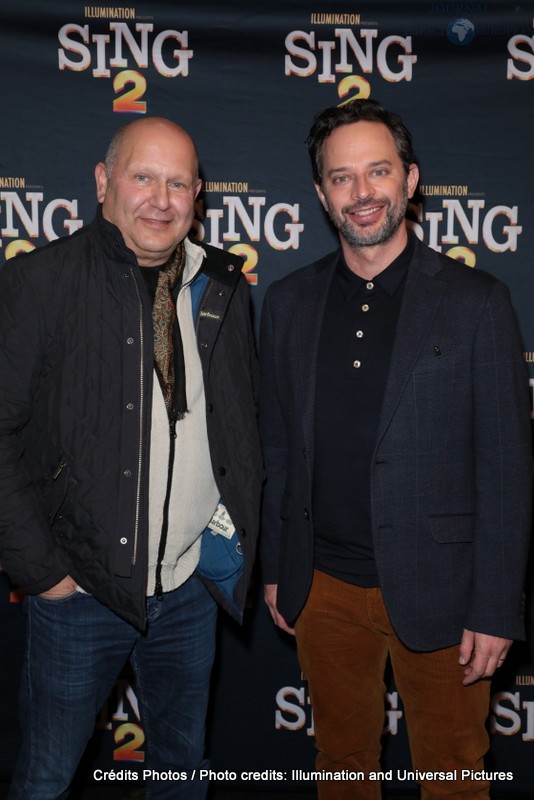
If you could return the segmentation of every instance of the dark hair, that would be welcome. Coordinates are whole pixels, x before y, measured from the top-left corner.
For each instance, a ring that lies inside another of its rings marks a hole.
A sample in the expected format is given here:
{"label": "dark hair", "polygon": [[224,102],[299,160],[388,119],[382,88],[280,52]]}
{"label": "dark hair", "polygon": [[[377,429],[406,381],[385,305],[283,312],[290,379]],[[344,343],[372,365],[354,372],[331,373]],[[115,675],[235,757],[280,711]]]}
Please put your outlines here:
{"label": "dark hair", "polygon": [[376,100],[367,99],[363,100],[354,100],[344,105],[331,107],[324,110],[316,116],[306,142],[311,161],[314,180],[319,186],[322,181],[322,161],[324,142],[337,127],[363,121],[377,122],[386,125],[394,138],[398,153],[403,163],[406,173],[409,171],[409,166],[415,162],[411,135],[398,115],[388,111]]}

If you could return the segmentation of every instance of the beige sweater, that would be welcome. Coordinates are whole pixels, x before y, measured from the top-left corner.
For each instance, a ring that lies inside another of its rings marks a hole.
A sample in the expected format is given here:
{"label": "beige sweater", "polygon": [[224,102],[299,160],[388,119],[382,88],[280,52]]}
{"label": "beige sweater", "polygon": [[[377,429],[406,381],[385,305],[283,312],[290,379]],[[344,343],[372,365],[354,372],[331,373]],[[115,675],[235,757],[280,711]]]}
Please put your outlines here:
{"label": "beige sweater", "polygon": [[[161,577],[164,592],[172,591],[186,581],[197,566],[200,550],[200,536],[215,511],[219,498],[211,464],[207,434],[204,389],[201,365],[198,353],[192,313],[190,290],[188,284],[197,273],[205,256],[203,249],[185,239],[186,262],[182,284],[177,301],[177,312],[184,351],[188,413],[176,425],[176,451],[169,512],[169,526]],[[167,480],[169,449],[169,423],[161,389],[156,375],[154,375],[150,462],[149,499],[149,561],[147,594],[154,595],[155,575]]]}

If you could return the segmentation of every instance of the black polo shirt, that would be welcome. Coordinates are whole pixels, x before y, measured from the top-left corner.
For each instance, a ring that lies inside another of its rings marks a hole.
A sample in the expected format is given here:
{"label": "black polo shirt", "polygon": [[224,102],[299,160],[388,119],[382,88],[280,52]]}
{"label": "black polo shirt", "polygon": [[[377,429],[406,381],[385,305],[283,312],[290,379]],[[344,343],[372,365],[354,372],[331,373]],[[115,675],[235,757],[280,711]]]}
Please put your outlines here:
{"label": "black polo shirt", "polygon": [[370,281],[357,276],[347,266],[341,252],[330,287],[323,319],[318,353],[315,413],[315,457],[313,495],[313,512],[315,543],[314,567],[346,582],[366,587],[378,586],[378,579],[373,553],[370,500],[370,473],[379,420],[407,272],[414,248],[414,241],[410,236],[406,248],[390,265]]}

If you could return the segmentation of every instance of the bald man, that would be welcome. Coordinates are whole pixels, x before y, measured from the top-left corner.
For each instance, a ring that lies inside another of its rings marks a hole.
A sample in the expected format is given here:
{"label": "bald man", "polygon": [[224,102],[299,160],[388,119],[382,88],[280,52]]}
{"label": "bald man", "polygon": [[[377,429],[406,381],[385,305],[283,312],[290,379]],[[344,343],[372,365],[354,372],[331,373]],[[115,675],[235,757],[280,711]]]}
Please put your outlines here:
{"label": "bald man", "polygon": [[93,223],[67,238],[9,261],[0,273],[0,558],[13,583],[26,592],[27,642],[20,705],[23,741],[9,795],[10,800],[55,800],[65,798],[100,709],[127,659],[132,663],[146,745],[147,795],[157,800],[205,798],[208,783],[197,778],[204,761],[204,733],[218,604],[240,621],[255,552],[262,469],[255,410],[256,365],[247,286],[239,257],[188,239],[200,184],[196,148],[186,131],[166,119],[145,118],[119,128],[95,174],[99,209]]}

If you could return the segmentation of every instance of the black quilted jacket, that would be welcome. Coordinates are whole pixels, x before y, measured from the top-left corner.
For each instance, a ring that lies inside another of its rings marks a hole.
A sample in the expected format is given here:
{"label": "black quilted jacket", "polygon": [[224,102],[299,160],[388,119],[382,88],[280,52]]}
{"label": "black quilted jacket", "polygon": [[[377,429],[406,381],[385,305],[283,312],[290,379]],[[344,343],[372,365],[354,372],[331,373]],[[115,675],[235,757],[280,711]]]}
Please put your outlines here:
{"label": "black quilted jacket", "polygon": [[[31,595],[47,590],[69,573],[84,589],[140,629],[144,629],[147,557],[148,471],[153,366],[151,308],[134,255],[125,245],[117,228],[104,220],[99,212],[94,222],[68,237],[7,262],[0,272],[0,562],[15,584]],[[247,567],[233,594],[239,608],[244,602],[256,546],[262,467],[256,423],[255,385],[256,362],[246,280],[241,275],[241,258],[202,244],[208,254],[197,280],[204,284],[196,322],[199,350],[204,376],[208,433],[214,475],[240,538]]]}

